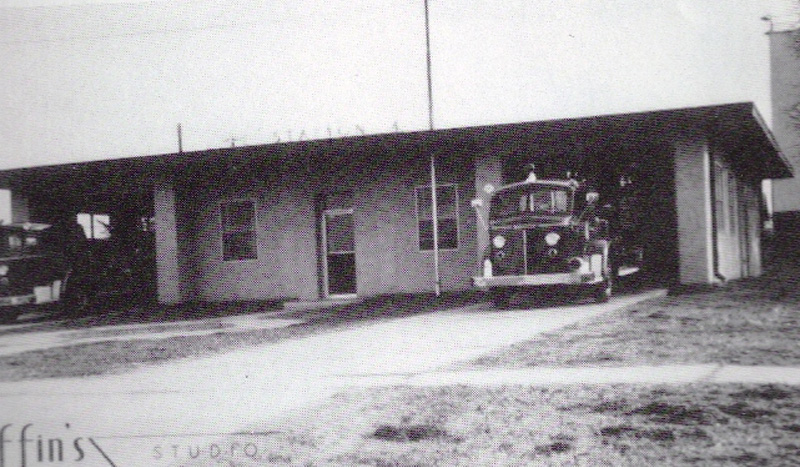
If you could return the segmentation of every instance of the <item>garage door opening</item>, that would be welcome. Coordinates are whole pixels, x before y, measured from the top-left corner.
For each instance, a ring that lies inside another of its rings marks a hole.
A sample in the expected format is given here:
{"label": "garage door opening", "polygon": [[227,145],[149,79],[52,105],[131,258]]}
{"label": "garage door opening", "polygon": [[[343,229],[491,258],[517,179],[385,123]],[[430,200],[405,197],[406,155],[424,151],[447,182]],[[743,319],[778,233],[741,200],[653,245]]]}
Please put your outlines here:
{"label": "garage door opening", "polygon": [[595,143],[588,149],[573,136],[560,139],[573,142],[559,143],[557,138],[548,141],[546,150],[537,145],[506,158],[503,165],[504,184],[525,180],[529,164],[534,163],[540,179],[565,179],[573,177],[593,187],[600,195],[598,205],[603,207],[604,215],[610,217],[609,222],[623,233],[622,238],[632,239],[643,248],[643,265],[636,277],[636,282],[649,286],[674,286],[678,281],[678,265],[677,218],[675,200],[674,170],[669,147],[648,141],[627,141],[623,143],[612,141],[597,143],[601,138],[586,136]]}
{"label": "garage door opening", "polygon": [[75,230],[83,233],[82,258],[76,262],[76,267],[85,268],[84,275],[90,277],[90,289],[101,307],[105,304],[133,305],[153,302],[156,298],[156,262],[152,194],[146,189],[121,191],[105,197],[88,191],[50,192],[29,197],[30,217],[35,221],[64,226],[75,226]]}

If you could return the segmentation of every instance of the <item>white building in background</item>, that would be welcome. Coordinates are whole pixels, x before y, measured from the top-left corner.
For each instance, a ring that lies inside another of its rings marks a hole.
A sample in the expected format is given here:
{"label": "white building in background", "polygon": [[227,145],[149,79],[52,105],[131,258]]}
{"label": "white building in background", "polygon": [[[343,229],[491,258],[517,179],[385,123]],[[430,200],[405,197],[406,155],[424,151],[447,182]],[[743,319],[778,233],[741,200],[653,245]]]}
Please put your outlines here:
{"label": "white building in background", "polygon": [[[769,33],[771,57],[771,90],[773,125],[774,134],[786,157],[796,170],[800,167],[800,29],[774,30]],[[788,232],[800,232],[800,182],[796,177],[773,181],[773,209],[775,214],[776,228]]]}

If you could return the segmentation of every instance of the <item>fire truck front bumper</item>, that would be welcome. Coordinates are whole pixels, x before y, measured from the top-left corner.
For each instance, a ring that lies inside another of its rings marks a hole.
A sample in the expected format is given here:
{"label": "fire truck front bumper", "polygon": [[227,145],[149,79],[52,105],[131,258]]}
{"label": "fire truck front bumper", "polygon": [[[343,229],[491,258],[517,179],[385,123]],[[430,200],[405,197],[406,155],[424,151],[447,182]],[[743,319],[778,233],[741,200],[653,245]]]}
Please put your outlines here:
{"label": "fire truck front bumper", "polygon": [[473,286],[480,288],[503,287],[545,286],[548,285],[587,285],[596,284],[602,282],[603,278],[599,275],[592,272],[584,273],[574,272],[572,273],[559,273],[520,275],[493,276],[489,277],[481,276],[473,277]]}

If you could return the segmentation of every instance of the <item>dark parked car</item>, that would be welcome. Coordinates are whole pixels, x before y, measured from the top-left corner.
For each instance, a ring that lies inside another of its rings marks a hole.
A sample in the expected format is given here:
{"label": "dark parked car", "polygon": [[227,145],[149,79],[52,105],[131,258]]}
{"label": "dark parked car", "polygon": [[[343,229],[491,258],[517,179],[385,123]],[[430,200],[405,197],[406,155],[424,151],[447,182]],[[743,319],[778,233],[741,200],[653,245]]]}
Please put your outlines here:
{"label": "dark parked car", "polygon": [[85,301],[86,294],[86,272],[91,269],[80,266],[88,260],[85,245],[85,238],[77,225],[73,228],[60,228],[40,223],[26,223],[20,224],[0,225],[0,319],[4,322],[14,321],[23,312],[44,307],[59,308]]}

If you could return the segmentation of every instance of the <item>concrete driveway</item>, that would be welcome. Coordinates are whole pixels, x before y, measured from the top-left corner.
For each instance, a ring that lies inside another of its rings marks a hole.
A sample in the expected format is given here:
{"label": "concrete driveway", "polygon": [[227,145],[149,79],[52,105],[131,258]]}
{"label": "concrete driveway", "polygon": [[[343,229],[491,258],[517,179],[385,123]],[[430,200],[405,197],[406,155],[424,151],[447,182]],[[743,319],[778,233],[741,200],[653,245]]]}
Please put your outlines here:
{"label": "concrete driveway", "polygon": [[178,446],[229,437],[245,438],[239,444],[254,443],[265,433],[280,429],[281,416],[312,407],[314,403],[368,377],[381,376],[390,383],[402,384],[404,380],[572,324],[577,321],[660,295],[663,290],[617,298],[606,304],[579,305],[544,309],[497,311],[484,304],[387,321],[359,328],[275,343],[213,356],[149,366],[122,375],[0,383],[0,430],[0,465],[21,465],[23,453],[29,466],[40,456],[45,462],[51,454],[68,465],[158,466],[181,464]]}

